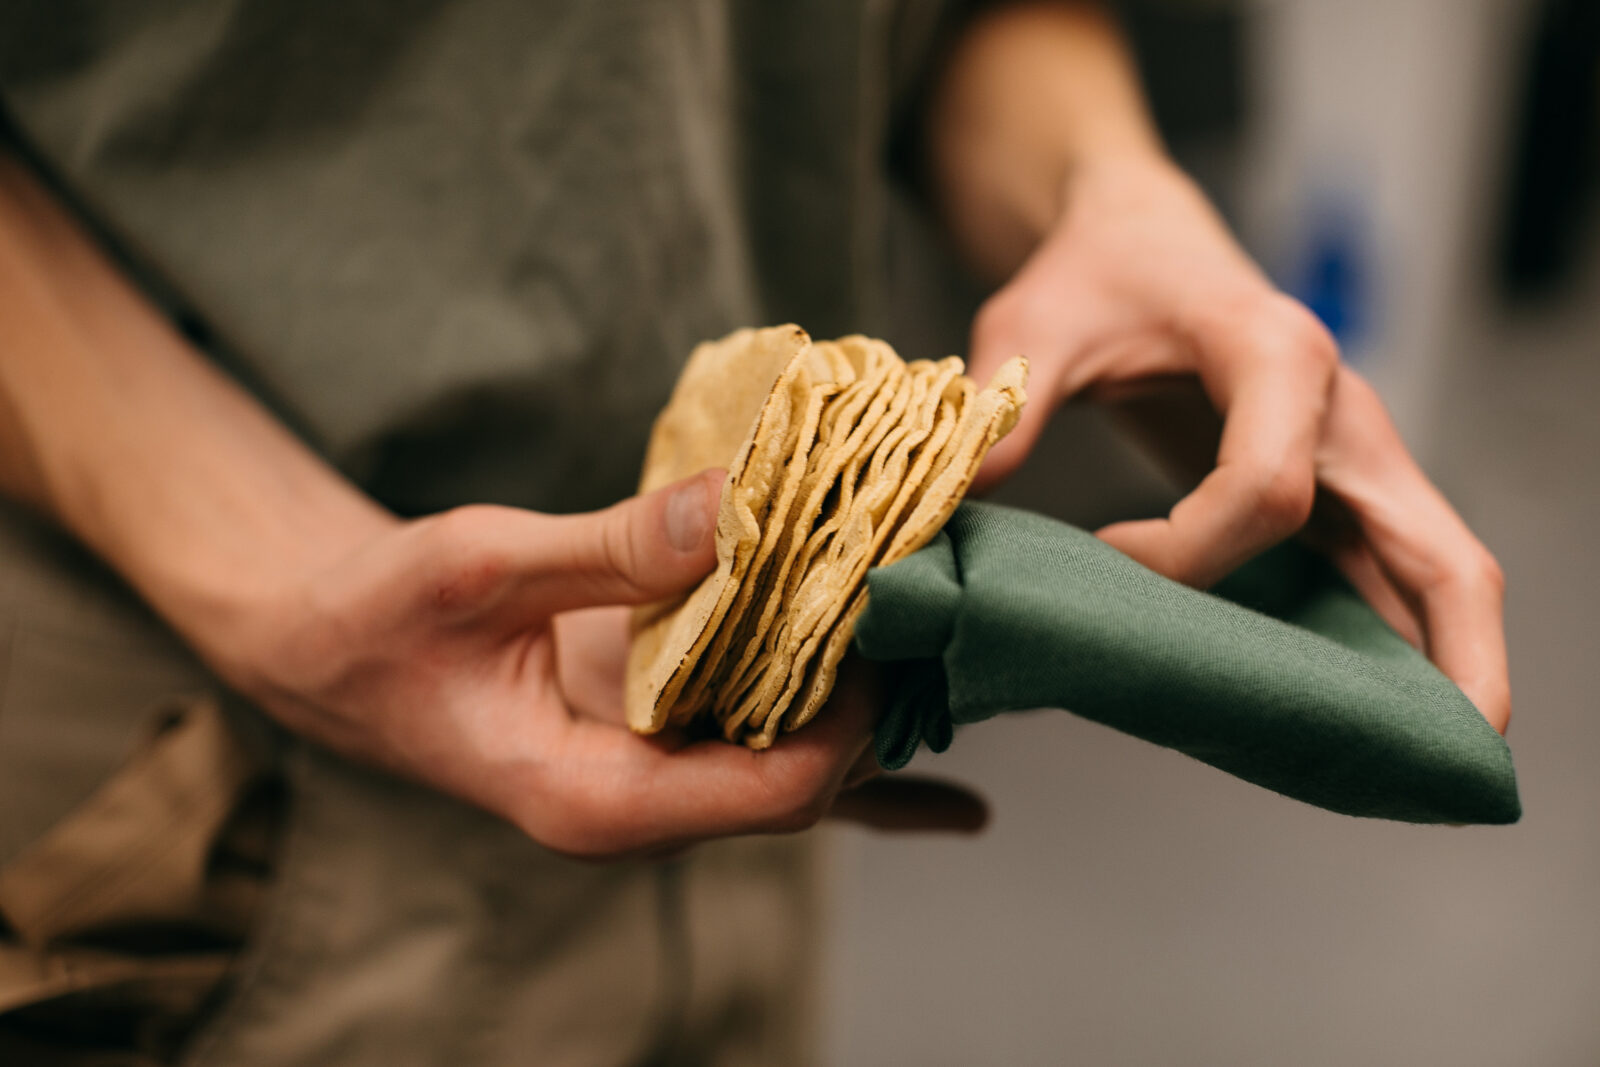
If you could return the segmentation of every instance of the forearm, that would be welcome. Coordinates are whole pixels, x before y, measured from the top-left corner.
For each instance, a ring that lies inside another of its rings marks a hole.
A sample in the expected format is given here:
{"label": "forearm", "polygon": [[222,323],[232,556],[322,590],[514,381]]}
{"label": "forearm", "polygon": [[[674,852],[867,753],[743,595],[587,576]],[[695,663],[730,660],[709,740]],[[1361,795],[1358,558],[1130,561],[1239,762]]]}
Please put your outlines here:
{"label": "forearm", "polygon": [[937,204],[960,251],[977,272],[994,282],[1010,276],[1057,218],[1073,170],[1093,162],[1160,159],[1164,152],[1144,101],[1135,68],[1116,23],[1097,4],[1046,0],[1001,4],[977,17],[954,48],[931,95],[926,117],[930,175]]}
{"label": "forearm", "polygon": [[270,598],[289,576],[328,562],[390,521],[189,345],[121,276],[45,191],[11,160],[0,153],[0,491],[43,511],[124,575],[158,611],[214,661],[230,659],[229,635],[238,632],[252,606]]}

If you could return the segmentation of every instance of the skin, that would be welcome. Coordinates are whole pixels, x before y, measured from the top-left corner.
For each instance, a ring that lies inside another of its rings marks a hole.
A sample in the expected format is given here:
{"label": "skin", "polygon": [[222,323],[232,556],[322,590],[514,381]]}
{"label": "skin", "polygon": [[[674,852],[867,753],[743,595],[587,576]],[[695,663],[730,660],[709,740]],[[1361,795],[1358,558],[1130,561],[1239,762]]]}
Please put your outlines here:
{"label": "skin", "polygon": [[1015,352],[1029,355],[1031,401],[1017,429],[990,454],[978,486],[992,486],[1023,462],[1056,407],[1078,397],[1117,403],[1125,423],[1193,488],[1165,518],[1111,525],[1098,535],[1153,569],[1191,585],[1206,587],[1269,546],[1298,533],[1328,553],[1375,608],[1457,684],[1501,733],[1512,714],[1503,628],[1504,579],[1499,566],[1414,462],[1373,388],[1339,361],[1335,342],[1310,312],[1275,288],[1240,249],[1204,196],[1163,152],[1113,24],[1095,6],[1029,3],[1001,6],[964,37],[934,98],[929,133],[937,196],[953,237],[970,262],[1000,285],[975,318],[969,371],[981,382]]}
{"label": "skin", "polygon": [[761,754],[720,742],[637,736],[622,726],[621,678],[627,643],[627,605],[657,600],[689,588],[713,568],[715,507],[722,473],[714,470],[597,513],[564,517],[482,505],[403,522],[362,495],[194,350],[128,283],[20,166],[0,156],[0,491],[51,517],[121,573],[223,679],[289,728],[325,746],[462,798],[503,817],[552,850],[591,859],[669,853],[710,837],[804,829],[828,814],[881,828],[972,831],[987,818],[983,803],[963,789],[918,779],[872,782],[871,725],[879,704],[870,678],[857,673],[841,690],[829,720]]}
{"label": "skin", "polygon": [[[368,500],[199,354],[134,290],[22,167],[0,156],[0,491],[51,518],[120,572],[226,682],[302,736],[483,806],[550,848],[587,859],[662,853],[719,835],[802,830],[828,814],[888,829],[977,830],[987,817],[982,801],[961,787],[899,776],[877,779],[869,737],[879,700],[864,669],[848,669],[828,711],[766,752],[672,736],[636,737],[620,724],[627,607],[688,589],[711,568],[716,471],[592,514],[560,517],[480,505],[404,522]],[[1191,377],[1226,419],[1220,450],[1158,433],[1159,444],[1192,466],[1217,465],[1167,520],[1107,528],[1105,538],[1165,573],[1203,585],[1255,550],[1301,529],[1314,501],[1326,501],[1326,539],[1358,584],[1503,727],[1509,710],[1494,563],[1414,466],[1369,389],[1337,366],[1332,343],[1304,310],[1270,289],[1192,186],[1161,155],[1116,31],[1092,8],[1037,4],[998,7],[975,22],[944,69],[930,107],[930,177],[953,236],[976,269],[1004,282],[975,324],[971,360],[980,377],[1018,350],[1034,364],[1031,413],[984,471],[991,484],[1022,461],[1050,410],[1068,397]]]}

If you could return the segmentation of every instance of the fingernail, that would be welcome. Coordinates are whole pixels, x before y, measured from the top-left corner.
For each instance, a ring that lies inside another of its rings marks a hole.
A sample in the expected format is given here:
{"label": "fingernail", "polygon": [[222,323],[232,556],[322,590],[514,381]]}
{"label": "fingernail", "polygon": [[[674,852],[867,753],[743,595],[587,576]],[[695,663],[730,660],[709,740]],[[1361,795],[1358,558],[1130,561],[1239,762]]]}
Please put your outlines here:
{"label": "fingernail", "polygon": [[673,493],[668,501],[665,514],[668,541],[677,552],[687,553],[699,548],[709,531],[711,515],[708,505],[707,478],[697,478]]}

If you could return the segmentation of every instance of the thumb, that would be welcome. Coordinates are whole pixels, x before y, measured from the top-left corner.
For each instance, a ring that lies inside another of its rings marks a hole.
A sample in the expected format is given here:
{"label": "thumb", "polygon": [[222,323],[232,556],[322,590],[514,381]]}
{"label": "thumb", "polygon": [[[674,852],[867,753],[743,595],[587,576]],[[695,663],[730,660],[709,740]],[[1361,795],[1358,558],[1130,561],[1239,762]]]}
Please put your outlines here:
{"label": "thumb", "polygon": [[549,615],[578,608],[614,604],[640,604],[665,599],[686,591],[711,572],[716,562],[715,529],[725,471],[709,469],[687,479],[594,513],[548,517],[539,550],[539,606]]}

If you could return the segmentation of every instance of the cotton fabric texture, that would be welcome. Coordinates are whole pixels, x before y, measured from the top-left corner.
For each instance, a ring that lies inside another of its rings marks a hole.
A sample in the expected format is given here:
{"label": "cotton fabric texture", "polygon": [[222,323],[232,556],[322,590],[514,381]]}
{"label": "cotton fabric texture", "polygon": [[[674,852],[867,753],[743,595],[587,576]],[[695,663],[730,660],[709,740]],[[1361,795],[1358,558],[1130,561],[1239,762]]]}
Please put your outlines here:
{"label": "cotton fabric texture", "polygon": [[[694,342],[752,322],[804,321],[828,335],[878,327],[889,114],[918,70],[944,4],[840,0],[786,6],[762,0],[239,0],[9,0],[0,6],[0,108],[41,170],[116,246],[128,271],[198,345],[373,499],[406,516],[482,501],[565,513],[610,504],[632,492],[650,425]],[[717,843],[670,864],[581,865],[545,851],[504,822],[285,738],[277,766],[289,803],[271,892],[228,991],[184,1050],[186,1064],[251,1064],[814,1063],[812,1005],[818,906],[809,838]],[[147,737],[150,713],[180,694],[220,696],[220,685],[126,589],[60,534],[0,505],[0,868],[72,819]]]}
{"label": "cotton fabric texture", "polygon": [[857,647],[865,656],[895,664],[896,687],[876,737],[879,762],[889,770],[904,766],[922,743],[943,752],[956,727],[1020,709],[1060,708],[1183,753],[1257,784],[1333,812],[1419,823],[1512,823],[1521,815],[1515,774],[1508,746],[1460,691],[1381,620],[1321,557],[1290,544],[1261,557],[1206,594],[1155,574],[1084,531],[1038,515],[969,501],[921,553],[869,574],[870,602],[857,627]]}

